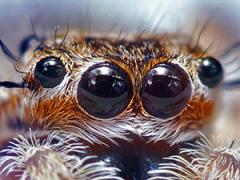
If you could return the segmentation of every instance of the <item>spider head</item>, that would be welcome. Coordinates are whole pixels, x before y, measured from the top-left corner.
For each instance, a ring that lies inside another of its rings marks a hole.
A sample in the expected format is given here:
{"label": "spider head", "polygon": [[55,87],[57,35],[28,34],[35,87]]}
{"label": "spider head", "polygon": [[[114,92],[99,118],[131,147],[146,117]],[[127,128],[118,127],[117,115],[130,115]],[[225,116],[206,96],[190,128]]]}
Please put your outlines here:
{"label": "spider head", "polygon": [[148,171],[162,161],[164,157],[178,153],[184,142],[192,140],[198,136],[198,131],[208,126],[214,115],[218,97],[218,88],[223,76],[223,71],[220,63],[215,58],[199,56],[201,50],[191,51],[188,44],[169,37],[161,40],[152,38],[115,41],[111,39],[80,37],[62,44],[60,48],[53,44],[46,42],[46,46],[27,57],[29,61],[26,68],[27,74],[24,78],[29,83],[31,88],[23,90],[24,100],[23,107],[24,113],[22,118],[27,125],[49,130],[59,130],[69,131],[79,136],[83,142],[90,146],[89,152],[98,156],[98,158],[108,163],[112,166],[117,166],[122,172],[121,176],[125,178],[141,177],[146,179]]}

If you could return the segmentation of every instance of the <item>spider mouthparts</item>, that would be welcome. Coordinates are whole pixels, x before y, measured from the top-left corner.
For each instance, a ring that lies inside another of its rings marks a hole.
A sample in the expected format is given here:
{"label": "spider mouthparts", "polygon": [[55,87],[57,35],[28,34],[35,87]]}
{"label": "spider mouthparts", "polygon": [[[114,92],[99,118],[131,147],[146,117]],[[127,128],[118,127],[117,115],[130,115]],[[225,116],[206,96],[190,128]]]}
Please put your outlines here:
{"label": "spider mouthparts", "polygon": [[163,158],[172,155],[177,155],[179,152],[179,148],[183,147],[183,144],[170,145],[165,141],[160,141],[155,143],[151,142],[147,142],[147,141],[137,136],[133,135],[131,138],[132,142],[127,142],[123,140],[118,140],[118,145],[111,145],[108,147],[101,145],[93,145],[88,149],[92,152],[89,153],[97,155],[98,159],[99,160],[104,162],[110,166],[116,167],[120,170],[118,176],[124,179],[128,180],[143,179],[147,179],[149,176],[148,171],[155,169],[157,169],[159,163],[168,162]]}

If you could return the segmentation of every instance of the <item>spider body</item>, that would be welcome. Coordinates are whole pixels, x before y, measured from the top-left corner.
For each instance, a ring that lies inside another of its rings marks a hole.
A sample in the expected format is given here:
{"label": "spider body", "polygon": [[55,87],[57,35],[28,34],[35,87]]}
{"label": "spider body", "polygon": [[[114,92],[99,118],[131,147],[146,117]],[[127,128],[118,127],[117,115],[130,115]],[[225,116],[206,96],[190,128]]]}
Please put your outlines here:
{"label": "spider body", "polygon": [[90,37],[80,36],[69,31],[68,37],[59,37],[55,42],[50,40],[45,41],[42,49],[29,48],[23,57],[23,61],[16,64],[17,68],[24,64],[22,71],[26,72],[24,76],[25,88],[12,89],[8,91],[9,98],[1,102],[0,109],[1,124],[11,129],[17,129],[22,126],[26,129],[50,131],[59,131],[70,132],[79,137],[79,141],[89,146],[88,153],[98,156],[98,160],[104,161],[110,166],[119,168],[121,177],[128,179],[146,179],[149,171],[163,161],[163,158],[178,153],[184,142],[191,140],[199,136],[198,131],[204,129],[214,118],[216,107],[218,103],[218,90],[215,86],[219,84],[221,76],[212,87],[200,81],[199,74],[199,69],[203,60],[207,58],[211,60],[200,48],[192,47],[188,40],[183,39],[176,35],[165,35],[161,37],[133,37],[124,39],[94,36]]}

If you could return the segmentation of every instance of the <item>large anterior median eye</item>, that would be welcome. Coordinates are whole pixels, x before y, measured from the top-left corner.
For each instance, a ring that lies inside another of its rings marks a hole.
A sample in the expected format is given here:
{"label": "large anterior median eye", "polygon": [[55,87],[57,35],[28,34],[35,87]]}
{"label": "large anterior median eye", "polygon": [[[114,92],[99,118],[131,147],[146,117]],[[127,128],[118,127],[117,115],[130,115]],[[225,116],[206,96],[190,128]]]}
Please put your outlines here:
{"label": "large anterior median eye", "polygon": [[187,74],[179,65],[171,63],[166,62],[157,65],[146,74],[143,79],[142,84],[142,91],[141,96],[144,109],[150,114],[157,117],[165,119],[173,116],[180,112],[186,105],[191,96],[191,83]]}
{"label": "large anterior median eye", "polygon": [[56,57],[50,56],[52,57],[47,57],[41,60],[36,64],[35,71],[35,77],[40,83],[44,88],[52,88],[60,84],[64,78],[65,74],[66,74],[66,70],[64,65],[60,59]]}
{"label": "large anterior median eye", "polygon": [[96,117],[103,118],[108,118],[113,117],[117,115],[123,111],[128,105],[132,97],[132,85],[131,80],[127,73],[122,69],[116,65],[108,63],[101,63],[91,67],[83,74],[81,79],[78,85],[78,95],[77,93],[78,102],[83,109],[88,113]]}

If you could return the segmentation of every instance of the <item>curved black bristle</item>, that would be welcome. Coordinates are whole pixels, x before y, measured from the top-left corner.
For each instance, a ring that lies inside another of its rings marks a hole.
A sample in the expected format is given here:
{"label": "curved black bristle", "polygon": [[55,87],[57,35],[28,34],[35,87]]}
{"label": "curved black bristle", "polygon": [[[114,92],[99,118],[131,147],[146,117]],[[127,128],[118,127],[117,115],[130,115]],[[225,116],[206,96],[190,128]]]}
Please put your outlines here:
{"label": "curved black bristle", "polygon": [[0,83],[0,87],[11,88],[29,88],[29,83],[24,81],[25,82],[17,83],[9,81],[3,81],[1,82]]}
{"label": "curved black bristle", "polygon": [[225,89],[231,89],[236,88],[240,88],[240,79],[236,79],[238,80],[234,80],[227,82],[223,83],[222,87]]}
{"label": "curved black bristle", "polygon": [[20,58],[14,55],[7,47],[3,42],[4,41],[0,40],[0,46],[5,55],[11,59],[12,60],[16,62],[18,62]]}

